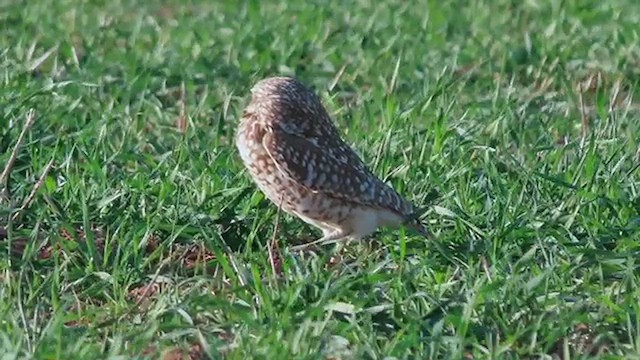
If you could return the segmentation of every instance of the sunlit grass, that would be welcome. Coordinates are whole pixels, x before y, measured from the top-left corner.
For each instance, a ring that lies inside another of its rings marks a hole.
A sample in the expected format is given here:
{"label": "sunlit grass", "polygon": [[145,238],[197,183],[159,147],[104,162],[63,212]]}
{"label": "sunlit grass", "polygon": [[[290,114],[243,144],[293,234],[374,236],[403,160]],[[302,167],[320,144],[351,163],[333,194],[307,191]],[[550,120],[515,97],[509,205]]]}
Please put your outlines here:
{"label": "sunlit grass", "polygon": [[[603,356],[634,358],[640,356],[638,265],[640,230],[640,104],[635,97],[640,70],[637,26],[640,10],[633,1],[486,1],[441,3],[422,1],[274,3],[118,1],[107,4],[66,0],[24,3],[10,0],[0,7],[0,171],[6,167],[30,108],[36,115],[11,169],[8,197],[1,202],[0,354],[43,359],[168,358],[181,350],[195,358],[403,358],[581,358]],[[330,247],[316,256],[292,257],[286,246],[321,235],[294,218],[280,214],[276,239],[285,254],[282,279],[275,280],[267,252],[279,214],[252,185],[233,147],[233,135],[252,82],[276,74],[294,75],[317,90],[343,134],[377,174],[426,211],[425,218],[437,239],[431,242],[402,231],[382,230],[368,244],[354,245],[339,265],[332,265]]]}

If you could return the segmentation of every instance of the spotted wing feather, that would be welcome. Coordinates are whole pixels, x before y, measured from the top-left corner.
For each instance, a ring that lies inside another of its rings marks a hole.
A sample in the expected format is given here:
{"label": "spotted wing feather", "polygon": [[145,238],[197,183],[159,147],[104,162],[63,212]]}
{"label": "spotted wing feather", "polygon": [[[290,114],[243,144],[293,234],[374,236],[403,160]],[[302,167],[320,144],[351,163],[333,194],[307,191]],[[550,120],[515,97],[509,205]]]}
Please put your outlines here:
{"label": "spotted wing feather", "polygon": [[273,128],[264,135],[262,143],[265,149],[279,170],[290,178],[314,192],[319,192],[331,197],[347,200],[361,205],[389,209],[406,217],[412,210],[411,205],[404,201],[396,191],[381,181],[366,168],[352,150],[344,145],[338,144],[333,147],[318,146],[318,142],[323,140],[307,139],[298,135],[288,133],[279,128]]}

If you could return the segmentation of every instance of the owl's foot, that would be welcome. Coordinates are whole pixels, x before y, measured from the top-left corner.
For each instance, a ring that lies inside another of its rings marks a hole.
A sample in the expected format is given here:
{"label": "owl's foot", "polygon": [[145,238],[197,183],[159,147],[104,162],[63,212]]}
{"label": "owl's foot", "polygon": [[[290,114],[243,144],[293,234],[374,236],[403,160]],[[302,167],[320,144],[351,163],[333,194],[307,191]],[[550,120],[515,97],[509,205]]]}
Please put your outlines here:
{"label": "owl's foot", "polygon": [[337,244],[341,248],[345,242],[349,240],[347,232],[342,230],[335,230],[331,232],[325,232],[324,236],[317,240],[312,242],[291,247],[290,250],[293,251],[303,251],[311,247],[317,246],[322,246],[330,244]]}

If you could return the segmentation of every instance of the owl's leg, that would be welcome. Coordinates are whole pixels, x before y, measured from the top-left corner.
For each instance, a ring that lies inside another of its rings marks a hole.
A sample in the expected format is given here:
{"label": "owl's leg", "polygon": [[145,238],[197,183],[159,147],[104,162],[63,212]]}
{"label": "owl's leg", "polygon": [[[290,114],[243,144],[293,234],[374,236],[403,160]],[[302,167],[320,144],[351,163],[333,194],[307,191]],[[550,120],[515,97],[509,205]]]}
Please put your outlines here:
{"label": "owl's leg", "polygon": [[325,245],[335,243],[341,243],[349,238],[350,232],[345,229],[323,228],[323,237],[315,241],[297,246],[291,247],[291,251],[300,251],[317,244],[321,245]]}

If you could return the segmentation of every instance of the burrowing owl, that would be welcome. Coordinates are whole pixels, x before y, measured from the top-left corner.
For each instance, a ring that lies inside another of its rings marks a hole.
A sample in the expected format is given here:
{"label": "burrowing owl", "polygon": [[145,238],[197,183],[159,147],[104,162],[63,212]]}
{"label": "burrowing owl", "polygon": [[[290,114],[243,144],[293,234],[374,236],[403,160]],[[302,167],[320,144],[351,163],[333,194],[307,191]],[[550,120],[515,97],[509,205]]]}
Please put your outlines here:
{"label": "burrowing owl", "polygon": [[419,221],[412,205],[372,173],[354,151],[342,140],[330,117],[316,94],[294,78],[286,77],[272,77],[260,81],[251,88],[252,97],[243,114],[236,137],[236,144],[243,162],[258,187],[277,206],[289,213],[322,230],[324,236],[313,243],[327,243],[345,239],[358,240],[374,232],[381,226],[397,227],[403,224],[425,236],[429,236],[427,230]]}

